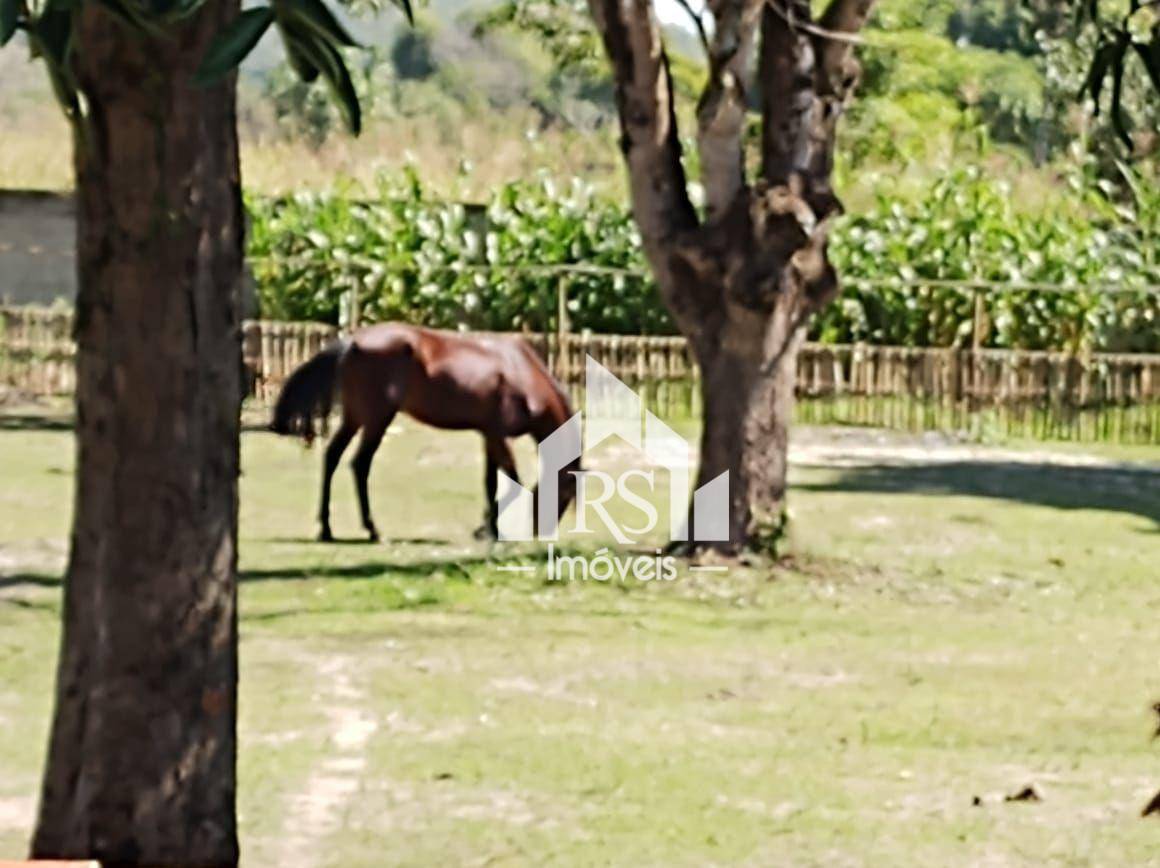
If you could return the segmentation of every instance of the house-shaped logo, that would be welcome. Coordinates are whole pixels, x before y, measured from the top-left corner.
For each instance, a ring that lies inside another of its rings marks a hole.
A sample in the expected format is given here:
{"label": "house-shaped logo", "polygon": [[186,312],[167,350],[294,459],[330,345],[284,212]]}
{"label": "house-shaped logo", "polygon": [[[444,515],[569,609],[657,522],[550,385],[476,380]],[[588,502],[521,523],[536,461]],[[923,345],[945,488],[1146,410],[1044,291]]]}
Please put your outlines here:
{"label": "house-shaped logo", "polygon": [[[648,468],[634,467],[615,476],[599,470],[568,471],[577,475],[577,533],[587,533],[588,511],[594,512],[619,543],[627,545],[654,529],[662,519],[656,507],[628,486],[631,479],[640,478],[652,489],[656,467],[669,472],[668,535],[671,541],[689,540],[689,443],[647,409],[639,395],[589,355],[586,360],[585,407],[540,443],[538,450],[538,522],[532,523],[533,493],[499,471],[499,537],[503,540],[530,540],[535,538],[533,527],[538,527],[540,540],[551,541],[559,539],[557,499],[560,472],[615,435],[639,453]],[[692,503],[694,542],[728,540],[729,472],[724,472],[695,491]],[[643,515],[643,523],[627,526],[613,521],[603,504],[617,494],[633,505]],[[594,476],[602,491],[595,498],[587,491]]]}

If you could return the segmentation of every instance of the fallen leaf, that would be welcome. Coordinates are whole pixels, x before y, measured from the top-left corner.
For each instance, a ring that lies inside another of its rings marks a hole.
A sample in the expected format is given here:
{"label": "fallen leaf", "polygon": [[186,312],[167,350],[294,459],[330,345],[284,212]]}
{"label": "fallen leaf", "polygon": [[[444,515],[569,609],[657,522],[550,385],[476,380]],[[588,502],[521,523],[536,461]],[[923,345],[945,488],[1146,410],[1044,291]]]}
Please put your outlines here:
{"label": "fallen leaf", "polygon": [[1005,802],[1038,802],[1043,800],[1033,786],[1027,786],[1016,793],[1007,795],[1003,798]]}

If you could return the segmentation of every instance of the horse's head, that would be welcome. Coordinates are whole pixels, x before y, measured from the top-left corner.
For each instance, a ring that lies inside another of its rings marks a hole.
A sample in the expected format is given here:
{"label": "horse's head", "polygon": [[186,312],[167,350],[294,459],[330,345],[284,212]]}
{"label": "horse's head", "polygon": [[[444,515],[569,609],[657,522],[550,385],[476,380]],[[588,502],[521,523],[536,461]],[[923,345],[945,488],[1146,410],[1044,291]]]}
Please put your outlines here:
{"label": "horse's head", "polygon": [[295,412],[287,412],[285,406],[279,406],[267,428],[271,432],[279,435],[300,437],[304,440],[307,447],[311,446],[316,437],[312,417],[308,415],[302,415]]}

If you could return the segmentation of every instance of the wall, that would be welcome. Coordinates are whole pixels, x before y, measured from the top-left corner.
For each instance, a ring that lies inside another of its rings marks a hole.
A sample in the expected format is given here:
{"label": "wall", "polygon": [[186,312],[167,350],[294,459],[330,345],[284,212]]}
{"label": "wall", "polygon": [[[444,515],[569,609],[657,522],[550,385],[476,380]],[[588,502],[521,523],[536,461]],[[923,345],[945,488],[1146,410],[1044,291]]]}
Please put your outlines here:
{"label": "wall", "polygon": [[[76,296],[75,250],[75,208],[72,194],[40,191],[0,190],[0,305],[31,306],[72,305]],[[243,291],[243,316],[251,317],[257,314],[257,301],[252,279],[247,268]]]}
{"label": "wall", "polygon": [[72,195],[34,191],[0,191],[0,303],[49,305],[58,302],[71,304],[75,296],[75,212]]}

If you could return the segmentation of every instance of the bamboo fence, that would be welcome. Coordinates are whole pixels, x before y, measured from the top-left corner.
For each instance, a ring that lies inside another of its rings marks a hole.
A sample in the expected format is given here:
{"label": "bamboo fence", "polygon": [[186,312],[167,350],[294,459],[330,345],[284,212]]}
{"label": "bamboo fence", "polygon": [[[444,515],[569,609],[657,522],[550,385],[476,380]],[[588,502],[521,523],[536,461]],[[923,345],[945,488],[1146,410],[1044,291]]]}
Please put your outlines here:
{"label": "bamboo fence", "polygon": [[[1014,350],[807,344],[799,355],[797,420],[804,423],[869,425],[918,431],[939,430],[985,435],[1129,443],[1160,444],[1160,355],[1045,352]],[[524,335],[544,357],[553,371],[579,400],[588,355],[640,391],[651,409],[661,415],[675,416],[699,413],[700,395],[697,369],[682,338],[559,333]],[[74,384],[71,311],[0,307],[0,388],[35,397],[70,393]],[[337,335],[335,327],[320,324],[249,321],[243,325],[243,352],[252,400],[269,404],[289,373]]]}

